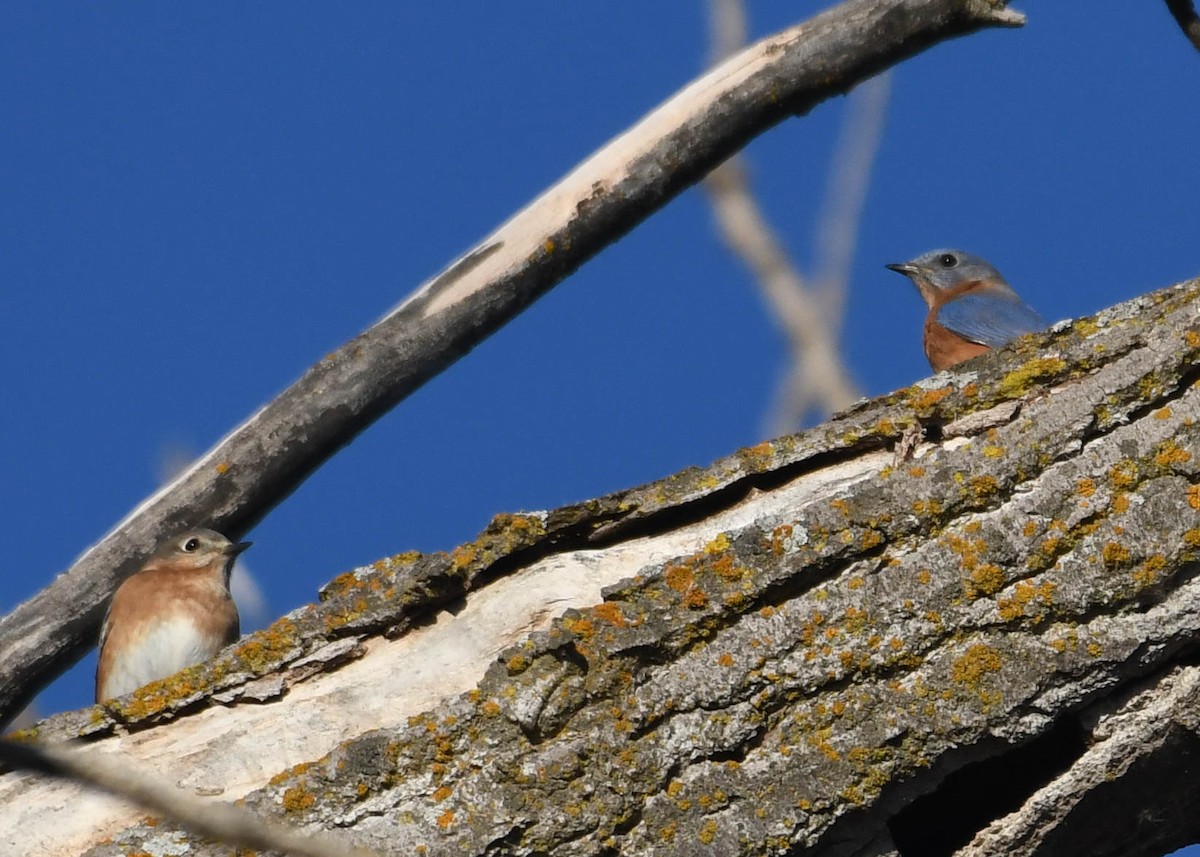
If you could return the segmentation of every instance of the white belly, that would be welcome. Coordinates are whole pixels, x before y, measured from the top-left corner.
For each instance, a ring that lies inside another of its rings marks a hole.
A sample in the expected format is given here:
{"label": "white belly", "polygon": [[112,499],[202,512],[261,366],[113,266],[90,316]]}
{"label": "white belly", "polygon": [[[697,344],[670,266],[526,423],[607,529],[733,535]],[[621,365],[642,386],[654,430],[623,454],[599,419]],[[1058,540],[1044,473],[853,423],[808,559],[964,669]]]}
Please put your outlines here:
{"label": "white belly", "polygon": [[155,680],[167,677],[184,668],[210,659],[220,650],[220,642],[211,643],[199,634],[191,621],[170,617],[166,617],[145,632],[133,652],[115,662],[109,675],[105,693],[106,697],[120,696]]}

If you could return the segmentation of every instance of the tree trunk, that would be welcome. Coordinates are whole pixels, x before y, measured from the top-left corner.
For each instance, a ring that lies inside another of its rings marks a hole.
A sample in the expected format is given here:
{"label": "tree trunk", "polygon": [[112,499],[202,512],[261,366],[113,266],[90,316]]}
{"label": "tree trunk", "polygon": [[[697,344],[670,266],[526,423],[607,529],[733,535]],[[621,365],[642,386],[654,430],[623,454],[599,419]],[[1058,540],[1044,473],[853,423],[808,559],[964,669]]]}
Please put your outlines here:
{"label": "tree trunk", "polygon": [[[1200,685],[1192,641],[1200,616],[1200,392],[1193,364],[1200,349],[1200,279],[1119,306],[852,409],[812,431],[762,444],[647,486],[555,511],[498,517],[478,539],[448,555],[402,554],[334,579],[317,605],[302,608],[201,666],[105,706],[50,719],[38,730],[40,738],[87,737],[90,751],[119,753],[199,794],[244,799],[252,809],[305,826],[323,827],[386,854],[784,854],[847,855],[1024,854],[1157,855],[1200,837],[1189,801]],[[75,786],[12,773],[0,778],[0,842],[12,854],[231,853]]]}

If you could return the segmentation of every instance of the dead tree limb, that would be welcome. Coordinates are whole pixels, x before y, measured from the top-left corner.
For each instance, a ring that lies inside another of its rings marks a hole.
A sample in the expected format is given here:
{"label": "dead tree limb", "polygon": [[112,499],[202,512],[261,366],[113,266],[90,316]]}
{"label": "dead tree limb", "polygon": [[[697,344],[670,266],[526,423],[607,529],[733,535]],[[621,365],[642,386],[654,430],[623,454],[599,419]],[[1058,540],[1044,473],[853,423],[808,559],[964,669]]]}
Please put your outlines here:
{"label": "dead tree limb", "polygon": [[[36,732],[42,739],[91,738],[91,752],[121,752],[191,790],[217,792],[307,828],[337,828],[354,842],[387,853],[584,855],[682,853],[854,855],[974,854],[1155,856],[1200,837],[1191,796],[1200,709],[1196,638],[1200,614],[1200,279],[1055,329],[854,409],[811,431],[766,443],[651,485],[550,512],[505,516],[451,555],[400,555],[334,579],[322,598],[201,666],[102,707],[53,718]],[[65,787],[10,773],[0,778],[0,830],[31,853],[107,856],[142,850],[211,856],[228,852]],[[916,429],[923,438],[907,460],[896,461],[895,446]]]}

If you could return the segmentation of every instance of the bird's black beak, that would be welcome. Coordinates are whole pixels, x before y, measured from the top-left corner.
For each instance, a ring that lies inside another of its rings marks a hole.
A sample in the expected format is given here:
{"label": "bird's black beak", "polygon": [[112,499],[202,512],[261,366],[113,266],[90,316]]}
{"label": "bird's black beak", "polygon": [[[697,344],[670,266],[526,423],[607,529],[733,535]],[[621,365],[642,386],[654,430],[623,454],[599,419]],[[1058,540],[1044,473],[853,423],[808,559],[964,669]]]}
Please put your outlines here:
{"label": "bird's black beak", "polygon": [[907,276],[911,276],[919,271],[918,266],[908,263],[889,263],[884,266],[888,269]]}
{"label": "bird's black beak", "polygon": [[252,546],[253,542],[245,541],[246,542],[232,543],[225,553],[232,557],[236,557]]}

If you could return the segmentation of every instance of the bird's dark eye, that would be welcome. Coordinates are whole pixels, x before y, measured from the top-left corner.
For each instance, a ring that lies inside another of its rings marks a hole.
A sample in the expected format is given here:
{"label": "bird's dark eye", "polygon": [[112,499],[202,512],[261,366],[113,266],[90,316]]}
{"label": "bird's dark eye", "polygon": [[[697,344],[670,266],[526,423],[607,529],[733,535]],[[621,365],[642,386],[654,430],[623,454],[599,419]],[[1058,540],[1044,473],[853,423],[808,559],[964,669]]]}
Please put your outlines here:
{"label": "bird's dark eye", "polygon": [[953,253],[944,253],[937,259],[940,265],[945,268],[954,268],[958,263],[958,259]]}
{"label": "bird's dark eye", "polygon": [[198,549],[200,544],[199,539],[193,537],[186,540],[182,547],[185,552],[193,552]]}

